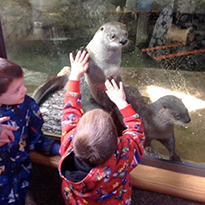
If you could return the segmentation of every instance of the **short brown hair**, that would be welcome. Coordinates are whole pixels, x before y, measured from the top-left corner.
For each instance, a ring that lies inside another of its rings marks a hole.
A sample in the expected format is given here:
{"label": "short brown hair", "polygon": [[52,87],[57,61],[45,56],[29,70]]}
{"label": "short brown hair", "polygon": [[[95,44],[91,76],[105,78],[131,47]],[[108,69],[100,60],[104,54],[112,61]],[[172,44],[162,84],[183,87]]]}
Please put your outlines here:
{"label": "short brown hair", "polygon": [[109,159],[114,152],[117,148],[118,139],[116,127],[115,126],[113,120],[110,115],[106,112],[100,109],[95,109],[85,113],[78,123],[76,128],[74,132],[73,141],[73,146],[75,155],[80,159],[86,161],[91,164],[100,164]]}
{"label": "short brown hair", "polygon": [[23,72],[22,68],[18,65],[6,59],[2,58],[0,58],[0,95],[6,92],[11,82],[15,79],[17,79],[23,77]]}

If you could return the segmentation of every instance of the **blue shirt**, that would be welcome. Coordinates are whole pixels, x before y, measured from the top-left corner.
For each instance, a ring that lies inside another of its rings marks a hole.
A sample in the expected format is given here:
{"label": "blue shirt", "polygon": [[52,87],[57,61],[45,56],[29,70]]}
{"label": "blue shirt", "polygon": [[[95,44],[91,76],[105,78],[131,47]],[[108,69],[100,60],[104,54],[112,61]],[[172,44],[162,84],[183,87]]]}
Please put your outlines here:
{"label": "blue shirt", "polygon": [[43,119],[38,106],[36,102],[30,97],[26,95],[24,102],[18,105],[4,105],[0,106],[0,117],[6,116],[10,116],[10,120],[4,123],[19,126],[18,130],[14,132],[15,140],[0,147],[0,205],[15,204],[24,204],[25,198],[29,184],[31,169],[32,168],[29,156],[29,151],[34,149],[37,146],[42,146],[42,140],[41,142],[42,133],[41,128],[43,123]]}

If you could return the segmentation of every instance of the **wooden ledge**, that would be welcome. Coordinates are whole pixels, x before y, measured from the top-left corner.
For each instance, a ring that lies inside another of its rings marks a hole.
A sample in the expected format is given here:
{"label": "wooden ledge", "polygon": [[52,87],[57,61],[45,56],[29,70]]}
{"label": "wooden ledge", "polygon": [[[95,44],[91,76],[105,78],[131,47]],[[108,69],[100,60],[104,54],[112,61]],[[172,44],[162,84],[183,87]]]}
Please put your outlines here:
{"label": "wooden ledge", "polygon": [[[144,161],[136,167],[131,173],[132,182],[134,187],[146,190],[160,193],[182,198],[191,200],[205,203],[205,178],[201,172],[196,172],[196,168],[192,168],[180,165],[169,163],[160,162],[160,160],[157,160],[158,163],[161,163],[163,168],[145,165],[146,161],[142,160]],[[58,162],[61,156],[53,156],[49,157],[36,152],[31,152],[30,155],[32,162],[41,164],[49,167],[56,168],[58,167]],[[175,167],[175,171],[165,169],[165,164],[167,168],[172,165]],[[186,171],[182,173],[182,167]],[[189,174],[194,171],[195,174]],[[196,173],[200,173],[197,176]],[[188,171],[187,173],[186,168]]]}
{"label": "wooden ledge", "polygon": [[58,168],[58,161],[60,160],[60,156],[47,156],[34,151],[31,151],[30,153],[30,157],[32,162],[35,163],[50,167],[54,168]]}
{"label": "wooden ledge", "polygon": [[131,173],[131,175],[134,187],[142,189],[156,192],[182,198],[205,203],[205,177],[198,176],[181,173],[178,173],[173,171],[165,170],[160,168],[152,167],[139,164]]}

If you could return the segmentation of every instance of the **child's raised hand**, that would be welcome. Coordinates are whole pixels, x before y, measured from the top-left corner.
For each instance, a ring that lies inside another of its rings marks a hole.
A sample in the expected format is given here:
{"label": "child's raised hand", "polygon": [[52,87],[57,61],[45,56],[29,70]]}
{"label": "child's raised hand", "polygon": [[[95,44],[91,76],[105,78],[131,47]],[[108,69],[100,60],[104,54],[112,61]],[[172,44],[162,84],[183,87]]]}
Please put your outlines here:
{"label": "child's raised hand", "polygon": [[0,139],[0,146],[4,146],[3,145],[12,141],[14,141],[15,137],[14,136],[13,131],[17,131],[18,129],[19,128],[15,126],[11,126],[6,124],[1,124],[4,122],[9,120],[11,118],[9,117],[3,117],[1,118],[0,119],[1,128]]}
{"label": "child's raised hand", "polygon": [[89,61],[88,63],[89,58],[89,54],[86,50],[80,49],[77,53],[76,58],[75,56],[75,60],[73,54],[74,53],[70,53],[71,70],[70,77],[69,75],[69,80],[79,80],[82,75],[86,72],[89,66]]}
{"label": "child's raised hand", "polygon": [[126,100],[126,96],[124,90],[124,88],[122,82],[119,83],[119,88],[114,79],[110,80],[112,81],[106,80],[105,84],[106,90],[107,88],[106,92],[111,101],[115,103],[118,108],[118,109],[122,109],[126,107],[128,104]]}

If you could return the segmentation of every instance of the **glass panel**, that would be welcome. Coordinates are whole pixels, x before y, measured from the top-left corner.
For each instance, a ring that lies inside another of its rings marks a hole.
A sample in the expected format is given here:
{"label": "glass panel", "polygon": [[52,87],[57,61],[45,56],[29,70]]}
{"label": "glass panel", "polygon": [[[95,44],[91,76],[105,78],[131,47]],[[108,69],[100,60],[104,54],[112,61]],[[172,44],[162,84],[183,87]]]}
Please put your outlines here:
{"label": "glass panel", "polygon": [[[171,144],[171,152],[176,146],[176,152],[183,162],[187,162],[199,165],[205,165],[205,154],[204,150],[205,144],[204,130],[205,102],[205,75],[204,71],[205,53],[205,2],[201,0],[122,0],[98,0],[26,0],[0,0],[1,19],[8,58],[23,67],[25,72],[25,80],[30,96],[37,87],[53,77],[65,66],[69,66],[68,53],[81,47],[85,47],[92,38],[99,27],[106,22],[113,21],[119,21],[127,25],[129,36],[129,44],[123,49],[122,62],[122,79],[125,84],[135,86],[148,102],[145,109],[149,109],[149,114],[143,114],[151,128],[147,127],[148,136],[157,140],[152,141],[153,149],[147,149],[147,154],[169,160],[170,154],[164,145]],[[170,97],[162,102],[158,99],[166,95],[173,95],[182,100],[183,104]],[[188,114],[183,106],[187,108],[191,119],[189,123]],[[175,145],[172,137],[174,131]],[[175,123],[174,128],[168,125]],[[164,101],[169,101],[168,106]],[[159,106],[154,106],[153,102]],[[163,144],[159,143],[159,138]],[[167,129],[162,128],[166,125]]]}

